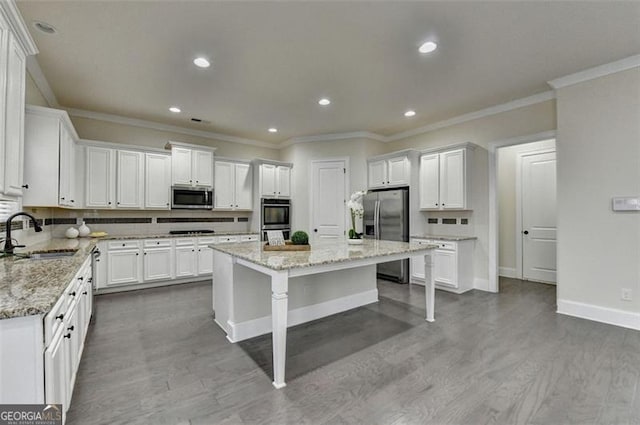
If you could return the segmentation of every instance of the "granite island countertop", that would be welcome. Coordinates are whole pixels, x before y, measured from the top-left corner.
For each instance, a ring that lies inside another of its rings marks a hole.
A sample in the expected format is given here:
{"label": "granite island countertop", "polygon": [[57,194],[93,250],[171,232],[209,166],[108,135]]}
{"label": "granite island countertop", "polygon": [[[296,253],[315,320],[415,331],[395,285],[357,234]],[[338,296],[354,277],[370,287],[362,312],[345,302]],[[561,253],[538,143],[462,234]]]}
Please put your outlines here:
{"label": "granite island countertop", "polygon": [[53,239],[46,242],[30,245],[25,249],[15,251],[20,253],[45,252],[53,252],[72,249],[78,249],[74,256],[52,259],[34,259],[22,258],[17,256],[0,258],[0,319],[34,315],[45,315],[49,312],[89,255],[97,243],[97,239]]}
{"label": "granite island countertop", "polygon": [[312,243],[310,251],[263,251],[263,242],[247,242],[241,243],[208,245],[213,249],[274,270],[285,270],[337,263],[369,258],[381,257],[411,252],[418,252],[438,248],[438,245],[421,245],[410,243],[381,240],[365,239],[362,245],[349,245],[345,238],[336,240],[329,240]]}
{"label": "granite island countertop", "polygon": [[200,233],[178,234],[161,233],[155,234],[142,234],[134,235],[130,234],[122,235],[113,235],[109,234],[106,236],[100,237],[99,240],[131,240],[138,239],[136,240],[149,239],[181,238],[204,237],[229,236],[248,235],[259,235],[259,232],[245,231],[217,231],[213,233]]}
{"label": "granite island countertop", "polygon": [[410,235],[410,238],[423,239],[427,239],[445,241],[456,241],[475,240],[479,239],[475,236],[461,236],[443,235],[421,234]]}

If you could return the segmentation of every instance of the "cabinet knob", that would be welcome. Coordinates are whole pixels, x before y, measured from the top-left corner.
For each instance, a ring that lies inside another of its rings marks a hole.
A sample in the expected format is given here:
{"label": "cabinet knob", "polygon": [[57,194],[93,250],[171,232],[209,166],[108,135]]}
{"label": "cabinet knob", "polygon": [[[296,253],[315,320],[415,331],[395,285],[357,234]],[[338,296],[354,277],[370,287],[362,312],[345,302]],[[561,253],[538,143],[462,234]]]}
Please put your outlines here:
{"label": "cabinet knob", "polygon": [[238,206],[239,205],[235,205],[236,209]]}
{"label": "cabinet knob", "polygon": [[25,189],[29,189],[29,185],[27,184],[20,186]]}
{"label": "cabinet knob", "polygon": [[81,276],[77,278],[79,279],[78,280],[82,281],[85,279],[83,278],[85,277]]}
{"label": "cabinet knob", "polygon": [[61,314],[55,317],[55,318],[59,320],[63,320],[64,316],[64,314]]}
{"label": "cabinet knob", "polygon": [[437,206],[440,204],[436,203],[434,204]]}
{"label": "cabinet knob", "polygon": [[71,334],[69,333],[65,335],[64,334],[63,338],[69,338],[69,339],[71,338]]}
{"label": "cabinet knob", "polygon": [[124,248],[125,244],[125,243],[123,243],[122,245]]}
{"label": "cabinet knob", "polygon": [[72,331],[74,330],[74,326],[73,325],[69,327],[68,326],[67,330]]}
{"label": "cabinet knob", "polygon": [[108,204],[109,205],[111,205],[113,203],[109,201]]}
{"label": "cabinet knob", "polygon": [[61,200],[65,200],[65,197],[61,197]]}
{"label": "cabinet knob", "polygon": [[139,256],[139,253],[136,253],[136,256]]}
{"label": "cabinet knob", "polygon": [[525,235],[528,235],[530,233],[528,232],[530,231],[527,230],[523,231],[524,236]]}
{"label": "cabinet knob", "polygon": [[81,294],[86,295],[89,293],[86,291],[85,291]]}
{"label": "cabinet knob", "polygon": [[76,296],[76,292],[74,291],[68,294],[72,296],[75,297]]}
{"label": "cabinet knob", "polygon": [[118,200],[117,205],[120,205],[120,202]]}
{"label": "cabinet knob", "polygon": [[144,252],[144,255],[147,255],[147,252]]}

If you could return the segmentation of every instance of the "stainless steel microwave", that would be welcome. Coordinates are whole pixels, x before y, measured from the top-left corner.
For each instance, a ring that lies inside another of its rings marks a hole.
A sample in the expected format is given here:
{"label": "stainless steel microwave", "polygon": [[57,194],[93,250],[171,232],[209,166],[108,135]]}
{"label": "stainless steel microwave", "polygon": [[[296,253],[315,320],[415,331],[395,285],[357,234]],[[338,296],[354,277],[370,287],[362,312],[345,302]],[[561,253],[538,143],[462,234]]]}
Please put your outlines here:
{"label": "stainless steel microwave", "polygon": [[172,209],[205,209],[210,210],[213,206],[213,190],[210,188],[195,188],[172,186]]}

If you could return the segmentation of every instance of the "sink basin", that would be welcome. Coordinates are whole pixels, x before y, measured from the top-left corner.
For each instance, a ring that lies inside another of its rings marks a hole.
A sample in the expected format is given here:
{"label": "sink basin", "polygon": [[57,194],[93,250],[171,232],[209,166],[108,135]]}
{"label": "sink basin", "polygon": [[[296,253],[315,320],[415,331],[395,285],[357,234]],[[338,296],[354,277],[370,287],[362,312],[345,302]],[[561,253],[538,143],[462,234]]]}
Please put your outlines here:
{"label": "sink basin", "polygon": [[40,259],[49,259],[64,258],[72,256],[78,251],[76,250],[59,250],[61,251],[49,252],[38,252],[38,251],[30,253],[29,258],[37,260]]}

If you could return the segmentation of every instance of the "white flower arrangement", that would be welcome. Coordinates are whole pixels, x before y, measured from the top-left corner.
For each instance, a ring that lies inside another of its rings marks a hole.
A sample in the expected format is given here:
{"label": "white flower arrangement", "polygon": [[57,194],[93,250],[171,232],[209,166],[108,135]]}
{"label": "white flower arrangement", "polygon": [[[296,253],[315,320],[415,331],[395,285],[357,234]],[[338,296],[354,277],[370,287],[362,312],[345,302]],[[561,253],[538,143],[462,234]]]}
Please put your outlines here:
{"label": "white flower arrangement", "polygon": [[357,233],[356,226],[356,218],[362,218],[364,214],[364,209],[363,205],[361,201],[363,196],[368,192],[366,191],[355,191],[351,196],[349,201],[347,201],[347,207],[350,209],[351,221],[352,226],[349,230],[349,239],[361,239],[362,235]]}

